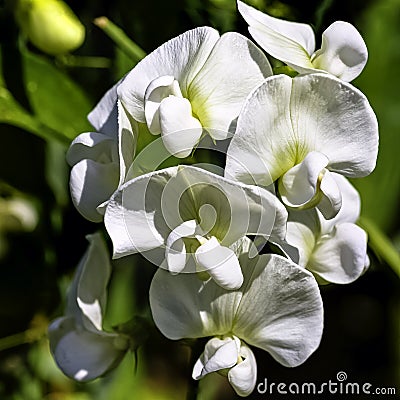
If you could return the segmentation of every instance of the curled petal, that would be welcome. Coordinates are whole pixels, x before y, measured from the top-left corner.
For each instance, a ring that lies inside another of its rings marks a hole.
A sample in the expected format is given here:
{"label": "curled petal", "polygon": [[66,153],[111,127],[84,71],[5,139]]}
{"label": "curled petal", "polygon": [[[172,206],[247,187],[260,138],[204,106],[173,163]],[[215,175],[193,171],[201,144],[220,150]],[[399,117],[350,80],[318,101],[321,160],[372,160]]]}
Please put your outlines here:
{"label": "curled petal", "polygon": [[345,81],[349,82],[355,79],[362,71],[367,62],[368,52],[364,41],[360,34],[354,26],[349,23],[341,21],[336,21],[325,30],[322,35],[322,45],[321,49],[317,51],[312,58],[312,62],[315,68],[325,70]]}
{"label": "curled petal", "polygon": [[150,132],[153,134],[160,134],[161,132],[159,109],[161,101],[171,95],[183,98],[178,81],[175,80],[173,76],[161,76],[151,81],[145,92],[144,100],[145,104],[144,107],[146,122]]}
{"label": "curled petal", "polygon": [[325,170],[320,185],[320,189],[322,197],[317,207],[324,217],[326,219],[331,219],[335,217],[339,212],[342,206],[342,196],[338,185],[333,175],[334,174],[327,170]]}
{"label": "curled petal", "polygon": [[161,133],[164,144],[168,151],[173,155],[180,158],[184,158],[190,155],[193,149],[199,141],[201,137],[203,129],[199,120],[192,115],[192,110],[190,102],[186,98],[182,98],[174,96],[170,96],[161,101],[159,109],[159,116],[161,129]]}
{"label": "curled petal", "polygon": [[243,360],[230,369],[228,373],[228,379],[231,385],[235,391],[238,395],[244,397],[250,395],[254,389],[257,379],[257,365],[255,357],[252,351],[249,347],[242,343],[240,349],[239,355]]}
{"label": "curled petal", "polygon": [[308,208],[314,206],[319,199],[315,199],[318,195],[320,180],[325,168],[329,162],[328,158],[324,154],[317,152],[309,152],[301,163],[293,167],[287,172],[284,174],[279,183],[279,192],[284,203],[290,207],[301,208]]}
{"label": "curled petal", "polygon": [[213,338],[208,341],[203,352],[195,364],[193,370],[192,377],[197,380],[202,378],[207,374],[228,368],[230,368],[236,364],[238,360],[238,347],[237,340],[229,337],[223,339]]}
{"label": "curled petal", "polygon": [[240,288],[243,282],[243,277],[238,259],[234,251],[226,247],[220,245],[218,241],[214,236],[196,250],[195,257],[197,264],[201,271],[207,271],[217,284],[226,289],[234,290]]}
{"label": "curled petal", "polygon": [[166,242],[166,258],[168,269],[171,273],[177,273],[181,272],[184,268],[186,264],[187,254],[187,250],[184,242],[181,238],[188,237],[194,237],[196,230],[197,225],[195,220],[189,220],[191,221],[186,221],[174,228],[169,235]]}

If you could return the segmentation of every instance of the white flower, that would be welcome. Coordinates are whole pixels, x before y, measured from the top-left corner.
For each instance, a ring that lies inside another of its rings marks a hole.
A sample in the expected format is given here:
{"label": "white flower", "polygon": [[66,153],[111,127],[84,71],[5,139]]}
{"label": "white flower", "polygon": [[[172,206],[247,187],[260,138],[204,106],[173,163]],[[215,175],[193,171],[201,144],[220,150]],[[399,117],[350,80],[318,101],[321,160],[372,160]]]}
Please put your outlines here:
{"label": "white flower", "polygon": [[167,269],[172,273],[187,272],[206,272],[221,286],[232,289],[240,287],[243,280],[241,269],[235,253],[230,247],[247,234],[257,234],[266,238],[270,236],[283,238],[285,234],[287,213],[284,207],[274,195],[262,188],[234,182],[215,174],[193,166],[177,166],[149,173],[133,179],[122,186],[113,196],[108,204],[105,214],[105,226],[113,242],[115,258],[138,252],[142,253],[157,265]]}
{"label": "white flower", "polygon": [[313,353],[320,343],[323,327],[323,306],[317,284],[311,273],[280,256],[267,254],[249,258],[247,254],[241,254],[240,259],[244,275],[244,282],[240,290],[226,291],[211,280],[203,283],[192,274],[181,274],[175,277],[160,268],[156,273],[150,286],[150,305],[155,324],[167,338],[172,339],[211,337],[193,369],[193,379],[200,379],[209,373],[218,372],[227,375],[231,385],[240,396],[247,396],[253,391],[256,381],[257,367],[255,358],[249,346],[254,346],[269,352],[275,360],[285,366],[293,367],[302,363]]}
{"label": "white flower", "polygon": [[51,351],[60,369],[68,376],[78,381],[89,381],[102,375],[117,365],[126,352],[129,346],[129,339],[123,334],[105,332],[102,328],[102,323],[107,297],[107,286],[111,272],[109,256],[105,243],[99,233],[87,236],[90,244],[86,253],[80,262],[68,295],[67,301],[66,315],[57,319],[50,324],[48,331]]}
{"label": "white flower", "polygon": [[348,177],[360,177],[368,175],[375,167],[378,149],[378,126],[376,117],[366,97],[353,86],[327,74],[309,74],[291,78],[285,75],[274,76],[269,78],[252,92],[244,105],[237,122],[237,130],[228,148],[225,175],[229,178],[265,186],[277,181],[280,195],[284,203],[289,207],[297,209],[305,209],[317,206],[325,218],[333,218],[341,208],[341,194],[331,172],[336,172]]}
{"label": "white flower", "polygon": [[137,123],[128,116],[120,101],[117,100],[117,84],[107,92],[94,109],[88,116],[89,120],[97,131],[82,133],[72,142],[67,154],[67,161],[72,168],[70,178],[70,189],[72,201],[80,213],[89,220],[95,222],[100,222],[103,218],[104,209],[100,206],[108,200],[111,195],[124,181],[126,173],[134,158],[137,138]]}
{"label": "white flower", "polygon": [[349,283],[357,279],[365,270],[369,263],[367,252],[367,236],[364,230],[355,224],[360,215],[360,198],[358,192],[342,175],[332,174],[342,193],[342,208],[335,218],[326,221],[317,209],[289,213],[289,220],[287,226],[286,244],[282,242],[282,247],[295,263],[306,268],[312,272],[320,283],[332,282],[342,284]]}
{"label": "white flower", "polygon": [[201,27],[186,32],[162,45],[138,63],[126,77],[118,89],[118,94],[126,108],[136,121],[146,123],[151,133],[161,135],[166,148],[177,157],[185,157],[189,155],[205,133],[209,134],[214,141],[225,139],[233,132],[235,119],[238,115],[243,102],[250,91],[272,73],[268,60],[256,46],[242,35],[231,32],[220,36],[217,31],[209,27]]}
{"label": "white flower", "polygon": [[349,83],[360,74],[367,62],[368,52],[364,41],[357,29],[349,23],[341,21],[337,21],[330,25],[322,34],[322,48],[315,52],[315,37],[312,28],[306,24],[282,20],[269,16],[238,0],[238,10],[249,25],[249,32],[258,44],[268,53],[287,64],[299,73],[307,73],[321,71],[326,71]]}

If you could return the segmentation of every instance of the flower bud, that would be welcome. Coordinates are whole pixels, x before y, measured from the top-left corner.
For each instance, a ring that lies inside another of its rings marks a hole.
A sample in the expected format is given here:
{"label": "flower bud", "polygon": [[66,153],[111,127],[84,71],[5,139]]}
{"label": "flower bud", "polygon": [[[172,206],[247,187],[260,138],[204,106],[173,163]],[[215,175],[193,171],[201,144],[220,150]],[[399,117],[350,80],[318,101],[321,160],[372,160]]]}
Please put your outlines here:
{"label": "flower bud", "polygon": [[53,55],[64,54],[74,50],[83,44],[85,36],[85,28],[66,3],[60,0],[19,0],[16,9],[16,19],[25,35],[27,36],[31,43],[44,52]]}

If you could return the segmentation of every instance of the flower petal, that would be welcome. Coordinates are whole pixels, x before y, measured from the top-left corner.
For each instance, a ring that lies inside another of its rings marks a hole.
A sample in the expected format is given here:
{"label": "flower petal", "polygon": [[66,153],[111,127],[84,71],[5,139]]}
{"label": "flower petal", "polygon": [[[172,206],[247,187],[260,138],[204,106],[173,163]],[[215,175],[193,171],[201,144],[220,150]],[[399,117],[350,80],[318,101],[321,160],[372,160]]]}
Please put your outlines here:
{"label": "flower petal", "polygon": [[215,29],[208,27],[201,27],[186,32],[162,45],[143,59],[132,69],[118,88],[118,94],[130,114],[139,122],[145,122],[144,105],[144,100],[145,92],[151,81],[161,76],[173,76],[180,84],[183,96],[186,97],[187,89],[193,79],[203,66],[212,49],[219,38],[219,34]]}
{"label": "flower petal", "polygon": [[170,272],[176,274],[180,272],[185,268],[187,256],[187,250],[184,241],[181,239],[184,237],[194,237],[195,231],[196,233],[197,224],[195,220],[188,220],[190,221],[185,221],[172,230],[168,237],[166,241],[166,250],[165,248],[167,266]]}
{"label": "flower petal", "polygon": [[356,78],[361,72],[366,64],[368,57],[368,52],[364,41],[360,34],[354,26],[349,23],[341,21],[336,21],[325,30],[322,35],[322,48],[316,52],[312,59],[312,63],[315,68],[325,70],[343,80],[349,82]]}
{"label": "flower petal", "polygon": [[328,220],[334,218],[339,212],[342,206],[342,196],[339,188],[333,175],[335,174],[325,169],[320,185],[320,189],[322,196],[317,207],[318,209],[324,217],[324,218]]}
{"label": "flower petal", "polygon": [[196,274],[186,274],[172,275],[167,271],[159,268],[154,275],[149,292],[151,312],[156,325],[163,335],[172,340],[187,338],[195,338],[225,334],[231,331],[235,312],[242,295],[240,291],[226,291],[219,286],[211,279],[206,282],[201,281]]}
{"label": "flower petal", "polygon": [[206,343],[204,352],[200,356],[194,366],[192,375],[193,379],[197,380],[202,378],[209,373],[216,372],[223,369],[230,368],[236,364],[238,360],[238,347],[235,339],[228,337],[221,339],[214,337]]}
{"label": "flower petal", "polygon": [[[163,190],[167,182],[177,171],[177,167],[172,167],[166,169],[146,174],[138,177],[129,181],[120,187],[112,196],[107,206],[104,218],[106,229],[112,240],[114,248],[114,259],[127,255],[150,250],[163,245],[171,229],[165,223],[161,210],[161,205]],[[165,201],[169,202],[169,198]]]}
{"label": "flower petal", "polygon": [[192,115],[192,110],[190,102],[186,98],[182,98],[174,96],[170,96],[161,101],[159,108],[159,114],[162,139],[167,150],[173,155],[180,158],[184,158],[190,155],[193,149],[199,141],[201,137],[203,129],[199,120]]}
{"label": "flower petal", "polygon": [[267,58],[251,41],[237,33],[230,32],[223,34],[215,45],[203,67],[195,77],[189,87],[188,94],[194,113],[200,121],[202,125],[215,140],[225,139],[233,132],[235,127],[233,123],[239,113],[244,101],[253,88],[259,84],[267,77],[272,75],[272,70]]}
{"label": "flower petal", "polygon": [[315,38],[313,30],[309,25],[301,23],[287,21],[272,17],[238,0],[238,9],[240,13],[249,25],[249,31],[253,37],[265,51],[274,57],[284,62],[288,61],[293,64],[304,65],[310,65],[309,59],[315,48]]}
{"label": "flower petal", "polygon": [[244,359],[228,371],[228,379],[231,385],[235,391],[238,395],[244,397],[250,395],[254,389],[257,379],[257,365],[255,357],[252,351],[249,347],[242,343],[240,349],[239,356]]}
{"label": "flower petal", "polygon": [[105,134],[115,139],[118,130],[117,119],[117,89],[122,80],[119,80],[112,88],[108,90],[95,107],[88,115],[88,119],[90,123],[94,126],[96,130]]}
{"label": "flower petal", "polygon": [[315,198],[318,197],[320,175],[324,174],[324,169],[330,160],[323,154],[318,152],[309,152],[302,162],[296,165],[283,175],[279,183],[279,192],[284,203],[288,206],[295,208],[308,208],[315,205]]}
{"label": "flower petal", "polygon": [[70,176],[70,190],[72,201],[80,214],[90,221],[95,222],[102,222],[103,216],[97,211],[97,207],[110,198],[110,197],[117,187],[119,178],[119,166],[117,162],[113,162],[106,164],[101,163],[88,159],[84,159],[73,166]]}
{"label": "flower petal", "polygon": [[115,346],[116,334],[99,334],[89,331],[76,329],[73,317],[62,317],[52,322],[48,330],[51,351],[57,364],[64,374],[78,381],[83,382],[92,380],[102,375],[114,367],[122,358],[126,350],[121,350]]}
{"label": "flower petal", "polygon": [[322,236],[316,247],[307,267],[311,271],[326,281],[334,283],[343,284],[353,282],[364,272],[367,250],[367,235],[361,228],[354,224],[350,223],[341,223],[336,226],[331,235]]}
{"label": "flower petal", "polygon": [[285,366],[296,366],[304,362],[319,345],[321,338],[323,326],[323,306],[318,286],[312,274],[282,256],[265,254],[251,260],[240,259],[241,263],[247,263],[242,272],[252,273],[250,278],[245,276],[245,282],[242,287],[244,293],[236,314],[235,322],[232,333],[243,340],[270,353],[278,362]]}
{"label": "flower petal", "polygon": [[[80,310],[90,323],[88,326],[84,317],[83,321],[84,325],[88,329],[93,325],[97,330],[102,331],[102,319],[104,314],[107,298],[107,287],[111,274],[111,267],[109,254],[104,240],[100,233],[86,236],[90,243],[87,252],[81,261],[77,271],[77,288],[76,293],[72,292],[68,297],[70,302],[77,302]],[[78,320],[78,317],[75,312],[75,316]]]}
{"label": "flower petal", "polygon": [[[327,169],[350,177],[360,177],[368,175],[375,167],[378,148],[378,127],[376,117],[365,96],[354,87],[330,75],[318,74],[301,75],[293,79],[283,75],[267,78],[248,98],[238,118],[237,130],[227,151],[226,175],[242,181],[267,186],[304,159],[309,152],[317,151],[325,155],[330,160]],[[258,156],[261,160],[256,162]]]}
{"label": "flower petal", "polygon": [[195,257],[197,264],[201,271],[207,271],[216,283],[225,289],[232,290],[240,288],[243,282],[243,277],[238,259],[235,253],[230,249],[219,244],[218,240],[214,236],[196,250]]}

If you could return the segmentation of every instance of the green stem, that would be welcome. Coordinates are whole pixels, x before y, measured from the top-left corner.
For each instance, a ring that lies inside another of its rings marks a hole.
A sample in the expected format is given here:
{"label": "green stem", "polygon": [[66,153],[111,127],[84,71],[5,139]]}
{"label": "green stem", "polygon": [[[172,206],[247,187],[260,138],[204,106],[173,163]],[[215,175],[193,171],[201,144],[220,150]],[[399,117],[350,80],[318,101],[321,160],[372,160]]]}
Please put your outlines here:
{"label": "green stem", "polygon": [[1,338],[0,339],[0,351],[6,350],[23,344],[29,343],[31,342],[31,338],[25,333],[27,332],[21,332],[16,334]]}
{"label": "green stem", "polygon": [[136,63],[138,62],[146,56],[146,52],[142,49],[127,36],[124,31],[112,22],[106,17],[102,16],[104,17],[99,17],[94,20],[94,24],[104,31],[116,44],[120,49]]}
{"label": "green stem", "polygon": [[394,246],[390,240],[373,221],[365,217],[361,217],[357,223],[368,233],[369,239],[369,244],[373,251],[391,267],[400,279],[400,254]]}

